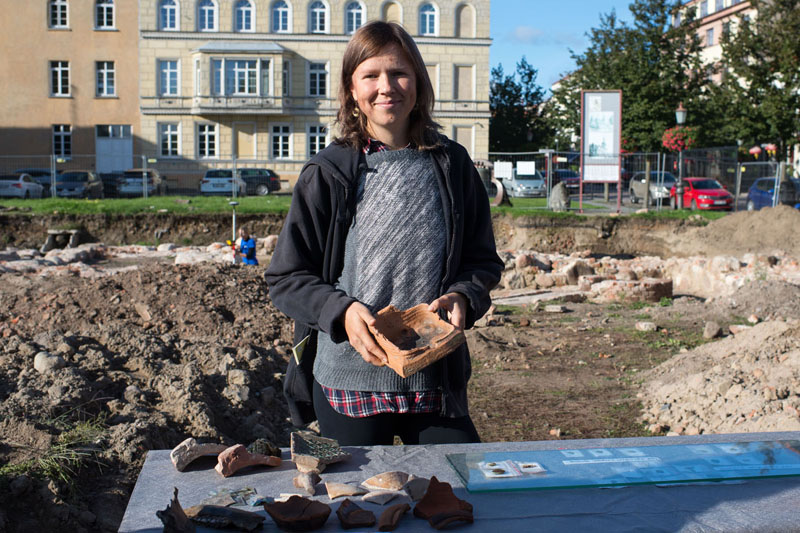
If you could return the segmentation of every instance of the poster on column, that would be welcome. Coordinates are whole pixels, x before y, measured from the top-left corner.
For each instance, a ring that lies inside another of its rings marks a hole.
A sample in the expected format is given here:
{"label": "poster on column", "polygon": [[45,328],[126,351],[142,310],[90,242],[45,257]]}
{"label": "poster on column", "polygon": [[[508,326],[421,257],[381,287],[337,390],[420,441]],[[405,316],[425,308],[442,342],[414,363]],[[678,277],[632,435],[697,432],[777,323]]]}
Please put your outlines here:
{"label": "poster on column", "polygon": [[621,90],[612,91],[583,91],[581,101],[581,120],[582,124],[581,151],[581,173],[583,181],[599,183],[608,182],[618,182],[621,174]]}

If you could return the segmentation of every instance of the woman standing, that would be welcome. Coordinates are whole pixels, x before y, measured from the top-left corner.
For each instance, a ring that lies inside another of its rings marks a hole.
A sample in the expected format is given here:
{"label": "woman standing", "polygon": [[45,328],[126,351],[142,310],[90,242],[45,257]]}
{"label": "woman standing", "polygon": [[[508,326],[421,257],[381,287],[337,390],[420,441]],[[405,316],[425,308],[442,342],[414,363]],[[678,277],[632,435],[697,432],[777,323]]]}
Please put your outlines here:
{"label": "woman standing", "polygon": [[385,365],[386,356],[368,330],[375,312],[390,304],[402,310],[429,301],[429,310],[444,313],[454,326],[468,329],[490,306],[489,292],[498,282],[503,265],[496,253],[488,200],[476,170],[465,149],[438,133],[439,127],[431,117],[435,97],[424,63],[412,38],[399,25],[377,21],[366,24],[355,33],[344,53],[340,85],[338,122],[342,136],[306,163],[295,186],[292,204],[266,276],[274,304],[296,321],[295,342],[318,332],[313,372],[313,409],[324,435],[347,445],[391,444],[396,434],[406,444],[476,442],[480,440],[469,416],[466,391],[471,369],[466,343],[440,361],[404,379]]}

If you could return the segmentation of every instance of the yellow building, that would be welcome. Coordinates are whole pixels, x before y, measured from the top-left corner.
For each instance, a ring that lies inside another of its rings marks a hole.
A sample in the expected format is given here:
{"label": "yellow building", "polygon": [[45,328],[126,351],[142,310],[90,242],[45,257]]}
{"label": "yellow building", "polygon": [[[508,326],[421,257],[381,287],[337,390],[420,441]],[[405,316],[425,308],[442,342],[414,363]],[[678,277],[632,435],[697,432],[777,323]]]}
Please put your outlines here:
{"label": "yellow building", "polygon": [[378,0],[139,0],[139,94],[143,148],[149,160],[181,188],[198,179],[198,172],[210,167],[267,166],[293,182],[306,160],[332,140],[341,59],[350,35],[361,25],[374,19],[398,21],[414,36],[428,67],[436,94],[435,118],[444,126],[444,133],[465,145],[475,159],[488,157],[489,86],[489,0],[388,1]]}
{"label": "yellow building", "polygon": [[134,166],[133,154],[140,151],[134,140],[139,134],[137,1],[129,0],[0,0],[0,8],[4,14],[0,19],[0,37],[3,51],[0,55],[0,91],[2,95],[0,131],[0,164],[6,172],[21,167],[48,166],[52,154],[77,166],[103,171],[123,170]]}

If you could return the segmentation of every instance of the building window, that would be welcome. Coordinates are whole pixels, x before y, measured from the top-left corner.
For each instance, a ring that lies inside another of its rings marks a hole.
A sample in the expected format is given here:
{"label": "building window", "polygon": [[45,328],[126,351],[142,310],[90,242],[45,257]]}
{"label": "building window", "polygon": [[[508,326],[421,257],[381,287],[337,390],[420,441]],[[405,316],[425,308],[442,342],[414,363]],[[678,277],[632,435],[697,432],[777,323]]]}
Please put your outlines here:
{"label": "building window", "polygon": [[96,125],[96,135],[100,138],[131,138],[131,125]]}
{"label": "building window", "polygon": [[323,125],[310,125],[308,132],[308,155],[313,156],[322,150],[327,145],[327,128]]}
{"label": "building window", "polygon": [[700,4],[700,17],[703,18],[709,15],[709,0],[703,0]]}
{"label": "building window", "polygon": [[158,127],[160,151],[160,156],[165,157],[177,157],[179,154],[179,123],[159,123]]}
{"label": "building window", "polygon": [[438,18],[437,16],[436,7],[432,4],[428,3],[421,6],[419,11],[420,35],[427,36],[432,36],[437,35]]}
{"label": "building window", "polygon": [[70,96],[69,67],[69,61],[51,61],[50,64],[51,84],[50,91],[51,96]]}
{"label": "building window", "polygon": [[53,125],[53,155],[60,157],[71,157],[72,153],[71,146],[71,125]]}
{"label": "building window", "polygon": [[706,30],[706,46],[709,47],[714,45],[714,28],[710,28]]}
{"label": "building window", "polygon": [[162,31],[174,31],[178,30],[178,7],[175,0],[162,0],[160,4],[159,17],[159,26]]}
{"label": "building window", "polygon": [[67,0],[51,0],[49,7],[49,28],[68,28],[68,5]]}
{"label": "building window", "polygon": [[290,13],[289,6],[285,0],[278,0],[273,4],[272,11],[272,31],[276,33],[285,33],[289,32],[289,23]]}
{"label": "building window", "polygon": [[284,59],[283,63],[282,76],[282,92],[283,96],[289,96],[291,93],[291,61]]}
{"label": "building window", "polygon": [[345,14],[346,19],[345,24],[347,34],[352,34],[363,25],[364,17],[364,9],[360,2],[351,2],[347,4]]}
{"label": "building window", "polygon": [[116,95],[115,88],[115,69],[114,62],[108,61],[98,61],[96,64],[96,76],[97,82],[96,91],[96,95],[100,97],[111,97]]}
{"label": "building window", "polygon": [[113,0],[97,0],[95,14],[95,29],[112,29],[115,27],[114,22],[114,4]]}
{"label": "building window", "polygon": [[201,0],[198,2],[197,13],[197,27],[198,31],[217,31],[217,11],[215,3],[211,0]]}
{"label": "building window", "polygon": [[271,157],[274,159],[286,159],[290,157],[290,127],[287,125],[273,125],[272,130],[272,152]]}
{"label": "building window", "polygon": [[716,0],[715,12],[716,11],[720,11],[724,9],[724,0]]}
{"label": "building window", "polygon": [[198,157],[205,158],[217,157],[217,129],[215,124],[197,124],[197,151]]}
{"label": "building window", "polygon": [[240,0],[236,3],[235,12],[235,32],[254,32],[253,15],[253,6],[250,0]]}
{"label": "building window", "polygon": [[211,63],[212,79],[212,94],[216,96],[242,96],[269,95],[269,74],[270,60],[242,59],[212,59]]}
{"label": "building window", "polygon": [[327,33],[327,8],[323,2],[318,0],[310,4],[309,11],[309,18],[310,24],[309,33]]}
{"label": "building window", "polygon": [[323,97],[327,96],[327,63],[309,63],[308,96]]}
{"label": "building window", "polygon": [[179,92],[178,79],[179,81],[178,60],[159,60],[159,96],[178,96]]}

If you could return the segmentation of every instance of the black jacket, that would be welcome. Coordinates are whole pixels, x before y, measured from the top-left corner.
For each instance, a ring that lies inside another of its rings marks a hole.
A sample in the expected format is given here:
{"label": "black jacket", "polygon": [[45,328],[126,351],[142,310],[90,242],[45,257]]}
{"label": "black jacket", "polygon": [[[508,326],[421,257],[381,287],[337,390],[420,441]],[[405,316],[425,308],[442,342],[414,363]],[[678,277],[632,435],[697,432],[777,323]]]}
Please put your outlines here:
{"label": "black jacket", "polygon": [[[314,330],[323,330],[335,342],[345,342],[347,337],[341,318],[349,305],[355,300],[334,286],[342,270],[346,237],[354,214],[358,176],[368,167],[362,151],[334,142],[313,157],[303,168],[294,190],[292,203],[270,264],[265,275],[273,303],[295,321],[295,344]],[[490,302],[489,292],[499,281],[503,265],[496,252],[487,195],[473,163],[463,147],[443,137],[442,146],[432,152],[440,188],[448,235],[445,272],[439,293],[459,292],[468,299],[465,328],[470,328],[488,309]],[[463,416],[467,415],[466,387],[471,371],[468,348],[465,344],[439,362],[443,365],[444,415]]]}

